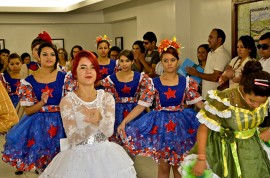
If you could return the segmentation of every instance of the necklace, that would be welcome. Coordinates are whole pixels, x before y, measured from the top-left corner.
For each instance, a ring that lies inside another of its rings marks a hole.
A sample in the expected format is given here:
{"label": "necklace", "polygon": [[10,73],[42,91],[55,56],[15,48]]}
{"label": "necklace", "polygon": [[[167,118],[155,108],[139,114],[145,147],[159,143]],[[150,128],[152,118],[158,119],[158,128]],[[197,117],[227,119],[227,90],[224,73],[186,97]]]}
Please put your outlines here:
{"label": "necklace", "polygon": [[245,100],[243,95],[242,94],[242,93],[239,88],[239,87],[238,85],[237,89],[239,93],[243,100],[244,99]]}

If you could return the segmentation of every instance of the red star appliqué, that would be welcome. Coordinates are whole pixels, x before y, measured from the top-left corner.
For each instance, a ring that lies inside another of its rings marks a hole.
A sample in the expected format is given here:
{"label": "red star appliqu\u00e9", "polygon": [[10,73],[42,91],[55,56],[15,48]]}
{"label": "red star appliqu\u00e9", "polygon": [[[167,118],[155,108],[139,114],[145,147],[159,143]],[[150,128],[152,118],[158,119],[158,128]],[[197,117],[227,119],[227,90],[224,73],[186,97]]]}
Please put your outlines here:
{"label": "red star appliqu\u00e9", "polygon": [[175,131],[176,124],[171,121],[173,120],[170,120],[168,124],[165,124],[166,128],[167,128],[167,132],[173,131],[174,133]]}
{"label": "red star appliqu\u00e9", "polygon": [[195,131],[195,129],[188,129],[188,133],[192,135]]}
{"label": "red star appliqu\u00e9", "polygon": [[32,138],[32,139],[27,141],[27,146],[30,147],[34,145],[35,143],[34,138]]}
{"label": "red star appliqu\u00e9", "polygon": [[19,80],[13,85],[17,87],[20,85],[20,80]]}
{"label": "red star appliqu\u00e9", "polygon": [[45,88],[40,91],[43,92],[49,92],[49,97],[53,97],[52,95],[52,91],[53,93],[54,89],[48,87],[48,86],[47,84]]}
{"label": "red star appliqu\u00e9", "polygon": [[103,74],[108,74],[108,68],[102,67],[104,68],[100,69],[100,72]]}
{"label": "red star appliqu\u00e9", "polygon": [[151,134],[157,134],[157,132],[158,126],[154,126],[150,133]]}
{"label": "red star appliqu\u00e9", "polygon": [[122,88],[121,91],[126,94],[129,94],[131,89],[131,87],[127,87],[125,83],[123,90]]}
{"label": "red star appliqu\u00e9", "polygon": [[58,128],[59,127],[56,127],[52,125],[51,125],[49,130],[48,131],[48,132],[50,136],[50,138],[52,138],[56,135]]}
{"label": "red star appliqu\u00e9", "polygon": [[128,109],[127,111],[126,109],[123,113],[123,117],[125,118],[129,113]]}
{"label": "red star appliqu\u00e9", "polygon": [[164,93],[167,97],[167,99],[174,98],[176,98],[175,94],[176,92],[176,90],[173,90],[170,88],[169,87],[167,92],[164,92]]}

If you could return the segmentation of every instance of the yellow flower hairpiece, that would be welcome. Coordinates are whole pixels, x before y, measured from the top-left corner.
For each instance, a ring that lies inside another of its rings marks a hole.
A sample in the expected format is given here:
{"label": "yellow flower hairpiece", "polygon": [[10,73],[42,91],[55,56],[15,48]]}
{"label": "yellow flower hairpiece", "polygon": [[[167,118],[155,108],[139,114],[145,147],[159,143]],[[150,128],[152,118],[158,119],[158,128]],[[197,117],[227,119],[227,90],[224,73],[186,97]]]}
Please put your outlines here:
{"label": "yellow flower hairpiece", "polygon": [[107,35],[101,36],[100,34],[97,38],[96,36],[96,43],[97,45],[100,41],[104,41],[103,40],[108,42],[109,44],[111,40],[110,41]]}
{"label": "yellow flower hairpiece", "polygon": [[161,41],[158,47],[158,51],[160,54],[165,51],[167,51],[167,49],[171,47],[177,50],[178,54],[180,54],[180,49],[184,48],[180,46],[182,45],[180,44],[178,44],[175,36],[174,38],[173,36],[172,40],[165,39]]}

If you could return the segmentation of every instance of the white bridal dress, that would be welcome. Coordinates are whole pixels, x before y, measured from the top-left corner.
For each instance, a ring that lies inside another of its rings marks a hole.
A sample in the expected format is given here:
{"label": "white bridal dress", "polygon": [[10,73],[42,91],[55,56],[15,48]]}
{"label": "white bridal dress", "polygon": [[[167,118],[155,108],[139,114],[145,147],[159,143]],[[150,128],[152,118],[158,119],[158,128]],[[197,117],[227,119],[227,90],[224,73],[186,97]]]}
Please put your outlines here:
{"label": "white bridal dress", "polygon": [[[133,162],[123,148],[117,144],[108,141],[108,139],[113,133],[115,117],[115,102],[113,96],[103,91],[105,90],[97,90],[97,96],[95,100],[91,102],[86,102],[82,100],[73,92],[68,93],[62,100],[60,104],[63,123],[67,137],[67,139],[61,141],[61,151],[52,161],[40,176],[40,178],[136,178],[136,172],[133,165]],[[84,122],[84,119],[91,116],[93,109],[97,109],[100,111],[102,118],[98,125],[96,125]]]}

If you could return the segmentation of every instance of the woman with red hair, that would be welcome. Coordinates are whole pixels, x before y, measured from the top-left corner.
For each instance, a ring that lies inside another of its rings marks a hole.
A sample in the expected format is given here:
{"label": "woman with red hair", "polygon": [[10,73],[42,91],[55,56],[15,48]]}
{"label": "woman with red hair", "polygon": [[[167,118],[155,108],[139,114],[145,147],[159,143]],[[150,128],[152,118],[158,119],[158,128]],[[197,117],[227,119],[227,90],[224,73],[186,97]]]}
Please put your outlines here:
{"label": "woman with red hair", "polygon": [[77,81],[77,89],[67,94],[61,101],[60,106],[60,110],[67,138],[64,140],[65,144],[65,150],[63,149],[54,159],[40,177],[41,178],[50,178],[59,177],[72,178],[76,177],[81,178],[136,178],[136,173],[133,166],[133,162],[122,147],[115,143],[107,141],[108,139],[113,133],[115,117],[115,101],[112,95],[101,90],[96,90],[94,86],[95,82],[100,80],[101,76],[97,59],[93,53],[83,50],[76,55],[74,60],[72,72],[73,76]]}

